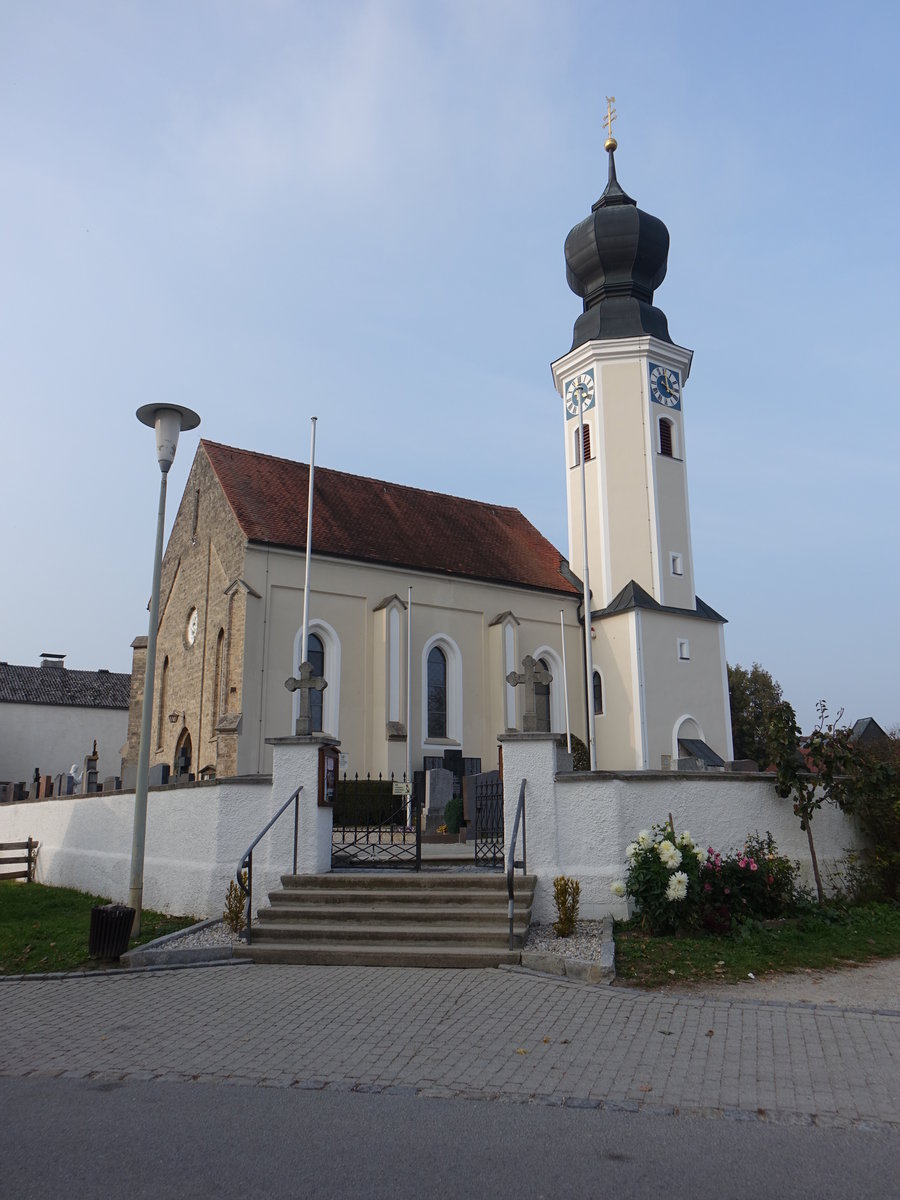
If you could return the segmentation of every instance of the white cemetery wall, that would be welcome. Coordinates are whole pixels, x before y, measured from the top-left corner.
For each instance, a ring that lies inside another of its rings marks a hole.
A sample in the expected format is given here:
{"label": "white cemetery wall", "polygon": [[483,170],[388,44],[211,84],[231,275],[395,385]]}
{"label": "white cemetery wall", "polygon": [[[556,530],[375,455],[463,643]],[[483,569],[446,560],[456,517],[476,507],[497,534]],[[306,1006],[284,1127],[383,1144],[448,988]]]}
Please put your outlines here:
{"label": "white cemetery wall", "polygon": [[[688,830],[698,845],[724,851],[742,846],[748,834],[772,832],[781,853],[799,861],[805,881],[812,882],[807,840],[789,801],[777,797],[771,777],[713,772],[694,774],[676,772],[636,773],[556,774],[558,746],[547,735],[507,735],[503,737],[505,813],[507,839],[511,833],[520,780],[526,778],[527,866],[538,878],[533,919],[544,922],[555,920],[552,880],[561,874],[577,878],[581,886],[580,915],[585,918],[627,915],[626,905],[611,895],[609,884],[626,876],[625,848],[640,831],[665,821],[671,812],[677,831]],[[862,846],[863,840],[857,826],[832,806],[824,806],[814,818],[813,831],[821,870],[827,874],[850,849]]]}
{"label": "white cemetery wall", "polygon": [[[260,776],[231,781],[211,781],[150,790],[148,800],[143,907],[174,914],[214,918],[223,912],[226,892],[242,854],[274,813],[271,778]],[[126,904],[128,899],[134,802],[133,791],[2,806],[0,810],[0,841],[35,839],[40,842],[37,869],[37,881],[99,894]],[[268,891],[278,886],[280,874],[290,870],[293,846],[293,818],[291,809],[282,816],[254,853],[254,908],[263,902]]]}
{"label": "white cemetery wall", "polygon": [[0,703],[0,781],[31,783],[35,767],[45,776],[67,771],[74,762],[79,767],[97,740],[99,760],[99,778],[119,774],[122,748],[127,738],[127,710],[45,705]]}

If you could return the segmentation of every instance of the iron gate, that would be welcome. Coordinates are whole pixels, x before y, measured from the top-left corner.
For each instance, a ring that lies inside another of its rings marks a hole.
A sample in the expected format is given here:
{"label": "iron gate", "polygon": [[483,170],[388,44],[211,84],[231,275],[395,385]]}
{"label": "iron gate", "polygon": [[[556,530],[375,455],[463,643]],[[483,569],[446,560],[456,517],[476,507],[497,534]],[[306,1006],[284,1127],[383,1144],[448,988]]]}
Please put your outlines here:
{"label": "iron gate", "polygon": [[399,789],[405,780],[395,782],[393,775],[388,778],[355,775],[352,779],[346,775],[337,782],[333,812],[331,868],[362,867],[369,869],[404,868],[418,871],[421,867],[420,801],[416,795],[407,796]]}
{"label": "iron gate", "polygon": [[475,864],[489,866],[504,866],[504,831],[503,784],[500,778],[480,777],[475,782]]}

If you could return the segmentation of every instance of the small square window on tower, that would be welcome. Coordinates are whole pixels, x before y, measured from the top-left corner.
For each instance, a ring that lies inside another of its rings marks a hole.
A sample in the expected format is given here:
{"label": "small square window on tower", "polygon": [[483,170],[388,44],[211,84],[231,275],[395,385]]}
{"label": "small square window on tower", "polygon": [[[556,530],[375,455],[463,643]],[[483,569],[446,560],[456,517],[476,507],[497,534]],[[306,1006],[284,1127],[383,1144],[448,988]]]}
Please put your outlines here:
{"label": "small square window on tower", "polygon": [[674,576],[683,576],[683,558],[681,554],[675,553],[671,553],[671,571]]}
{"label": "small square window on tower", "polygon": [[677,644],[678,658],[682,661],[688,661],[690,658],[690,652],[689,641],[686,639],[678,639]]}

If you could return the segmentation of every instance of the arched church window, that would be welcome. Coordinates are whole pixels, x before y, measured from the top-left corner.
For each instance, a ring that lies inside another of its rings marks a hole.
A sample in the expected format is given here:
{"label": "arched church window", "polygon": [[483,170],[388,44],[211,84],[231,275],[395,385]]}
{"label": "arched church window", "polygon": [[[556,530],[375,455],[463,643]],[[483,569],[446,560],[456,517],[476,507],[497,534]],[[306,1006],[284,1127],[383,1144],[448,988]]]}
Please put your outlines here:
{"label": "arched church window", "polygon": [[[308,638],[307,658],[313,669],[314,676],[326,678],[325,671],[325,650],[323,641],[316,633],[309,633]],[[309,692],[310,728],[314,732],[321,732],[323,728],[323,692],[311,688]]]}
{"label": "arched church window", "polygon": [[673,457],[673,440],[672,421],[666,418],[660,418],[659,423],[659,451],[661,455]]}
{"label": "arched church window", "polygon": [[593,673],[593,701],[594,715],[602,715],[603,711],[603,704],[602,681],[600,672],[595,670]]}
{"label": "arched church window", "polygon": [[[551,732],[550,684],[535,683],[535,700],[536,728],[537,732]],[[552,674],[548,662],[542,658],[537,661],[541,669]]]}
{"label": "arched church window", "polygon": [[160,685],[158,694],[157,715],[157,739],[156,744],[158,750],[163,747],[163,723],[166,718],[168,673],[169,667],[169,660],[166,655],[163,662]]}
{"label": "arched church window", "polygon": [[217,636],[215,654],[214,686],[213,691],[213,717],[214,723],[218,720],[222,707],[221,699],[222,685],[222,674],[224,639],[224,629],[220,628]]}
{"label": "arched church window", "polygon": [[447,661],[443,650],[435,645],[429,652],[427,660],[427,736],[445,738],[447,734]]}

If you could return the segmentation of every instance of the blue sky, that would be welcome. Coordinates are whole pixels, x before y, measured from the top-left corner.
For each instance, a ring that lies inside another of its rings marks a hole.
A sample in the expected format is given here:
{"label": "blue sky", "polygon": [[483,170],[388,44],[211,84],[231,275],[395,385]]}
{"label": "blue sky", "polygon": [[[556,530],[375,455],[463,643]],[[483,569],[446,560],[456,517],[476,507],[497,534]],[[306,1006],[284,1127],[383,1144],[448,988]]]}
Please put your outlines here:
{"label": "blue sky", "polygon": [[151,435],[133,416],[138,405],[166,399],[196,408],[203,425],[182,439],[170,479],[170,524],[199,437],[305,460],[311,415],[317,415],[319,464],[516,506],[566,553],[563,423],[548,364],[569,348],[579,303],[566,287],[562,243],[605,186],[604,95],[616,95],[619,181],[641,206],[666,221],[671,237],[668,277],[656,294],[675,341],[695,351],[684,399],[696,578],[699,595],[725,615],[729,662],[760,662],[778,678],[807,728],[817,702],[900,725],[898,609],[898,367],[893,299],[899,265],[896,60],[900,19],[895,5],[522,2],[209,2],[9,2],[0,7],[0,373],[6,458],[0,477],[7,568],[0,620],[0,658],[29,665],[44,651],[67,652],[70,667],[130,669],[130,640],[145,632],[158,481]]}

